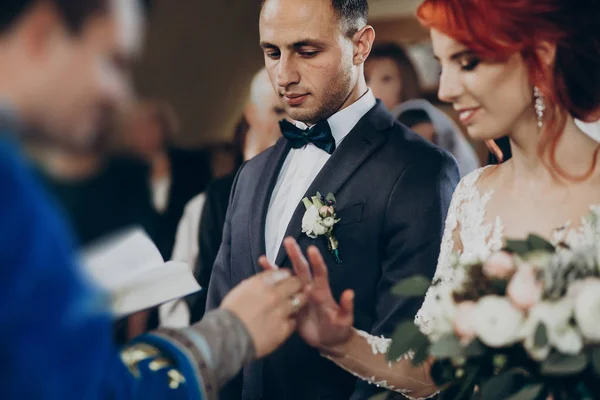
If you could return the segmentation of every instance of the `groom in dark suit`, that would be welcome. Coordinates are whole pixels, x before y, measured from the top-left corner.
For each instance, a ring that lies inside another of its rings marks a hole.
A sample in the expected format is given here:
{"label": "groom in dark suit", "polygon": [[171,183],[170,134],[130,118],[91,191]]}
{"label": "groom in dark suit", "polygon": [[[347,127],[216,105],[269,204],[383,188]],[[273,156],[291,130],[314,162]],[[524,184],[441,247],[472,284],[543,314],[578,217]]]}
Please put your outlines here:
{"label": "groom in dark suit", "polygon": [[[260,271],[257,259],[264,254],[273,263],[286,268],[290,263],[281,245],[284,237],[294,236],[303,249],[313,244],[319,246],[329,268],[332,291],[337,297],[345,288],[355,289],[355,327],[379,335],[388,335],[399,321],[415,315],[423,300],[396,297],[389,292],[394,283],[415,273],[432,277],[436,267],[445,217],[453,191],[459,179],[458,169],[453,158],[395,121],[367,87],[364,76],[364,62],[368,56],[375,36],[373,28],[366,24],[368,9],[367,0],[265,0],[260,17],[260,36],[267,69],[275,90],[283,99],[294,124],[282,123],[283,138],[274,146],[242,166],[233,185],[223,239],[209,287],[208,308],[216,308],[229,290],[242,280]],[[250,366],[222,394],[222,399],[317,400],[368,399],[378,389],[360,381],[325,359],[296,336],[271,356]],[[339,243],[340,264],[322,237],[312,239],[302,233],[302,221],[305,211],[301,198],[318,193],[336,195],[339,221],[332,230]]]}

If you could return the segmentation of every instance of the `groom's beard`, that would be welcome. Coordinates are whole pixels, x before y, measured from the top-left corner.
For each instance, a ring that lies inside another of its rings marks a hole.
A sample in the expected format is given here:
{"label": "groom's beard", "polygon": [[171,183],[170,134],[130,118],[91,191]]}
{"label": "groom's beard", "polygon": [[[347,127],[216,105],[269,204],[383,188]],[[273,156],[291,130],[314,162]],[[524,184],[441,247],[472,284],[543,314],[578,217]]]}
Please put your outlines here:
{"label": "groom's beard", "polygon": [[[316,93],[311,92],[305,102],[301,105],[297,107],[291,106],[284,102],[286,111],[290,117],[294,120],[302,122],[308,125],[313,125],[320,121],[328,118],[339,111],[343,107],[354,90],[355,85],[352,84],[352,75],[341,75],[337,81],[332,81],[328,87],[320,93]],[[288,92],[299,91],[286,88]]]}

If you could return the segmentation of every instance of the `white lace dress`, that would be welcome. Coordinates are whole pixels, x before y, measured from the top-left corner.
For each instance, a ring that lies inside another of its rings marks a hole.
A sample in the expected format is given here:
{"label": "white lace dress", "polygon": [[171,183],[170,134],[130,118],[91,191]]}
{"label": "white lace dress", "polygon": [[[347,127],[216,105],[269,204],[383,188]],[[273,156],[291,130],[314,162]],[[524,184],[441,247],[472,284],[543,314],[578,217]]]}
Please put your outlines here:
{"label": "white lace dress", "polygon": [[[422,332],[435,338],[436,324],[447,319],[439,317],[444,311],[438,300],[442,292],[441,288],[457,279],[461,279],[452,265],[457,256],[461,264],[476,259],[486,259],[491,253],[501,250],[504,243],[503,236],[504,229],[500,217],[491,222],[486,222],[486,207],[494,191],[481,194],[477,188],[476,183],[484,170],[494,166],[489,166],[477,170],[463,178],[456,189],[451,202],[447,217],[434,281],[440,281],[437,285],[431,287],[427,293],[424,302],[415,319]],[[423,399],[435,396],[437,391],[429,375],[429,362],[420,368],[414,368],[410,362],[411,354],[407,354],[395,363],[389,363],[385,359],[391,340],[387,338],[374,336],[358,330],[358,336],[362,342],[355,341],[347,354],[327,357],[358,377],[371,383],[403,394],[410,399]],[[594,225],[583,217],[581,226],[576,229],[570,229],[570,222],[555,231],[553,241],[557,243],[563,241],[573,247],[591,244],[600,240],[600,224]],[[591,211],[600,218],[600,206],[590,206]]]}

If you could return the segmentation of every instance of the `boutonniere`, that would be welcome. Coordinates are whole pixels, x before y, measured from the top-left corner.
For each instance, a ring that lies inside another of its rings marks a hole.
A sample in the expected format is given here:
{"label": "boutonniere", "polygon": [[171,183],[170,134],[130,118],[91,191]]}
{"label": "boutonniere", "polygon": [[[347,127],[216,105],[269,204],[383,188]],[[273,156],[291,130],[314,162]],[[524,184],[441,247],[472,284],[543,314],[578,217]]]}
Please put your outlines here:
{"label": "boutonniere", "polygon": [[324,237],[327,241],[328,250],[332,253],[337,263],[340,264],[341,260],[339,256],[339,243],[333,234],[334,225],[341,220],[336,216],[336,201],[334,195],[330,193],[324,198],[319,192],[310,199],[306,197],[302,200],[306,210],[302,220],[302,232],[306,234],[309,238],[315,239],[319,237]]}

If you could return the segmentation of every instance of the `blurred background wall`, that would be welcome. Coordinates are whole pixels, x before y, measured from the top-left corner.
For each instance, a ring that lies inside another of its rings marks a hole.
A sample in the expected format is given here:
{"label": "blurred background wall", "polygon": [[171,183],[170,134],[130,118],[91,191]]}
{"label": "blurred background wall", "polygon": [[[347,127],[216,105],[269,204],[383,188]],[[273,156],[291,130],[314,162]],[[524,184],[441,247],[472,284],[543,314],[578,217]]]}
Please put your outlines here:
{"label": "blurred background wall", "polygon": [[200,145],[230,139],[246,98],[251,77],[263,64],[262,52],[259,47],[258,30],[259,0],[154,0],[151,5],[146,50],[136,75],[137,86],[141,95],[158,97],[171,103],[179,115],[182,125],[177,141],[179,145],[188,146]]}

